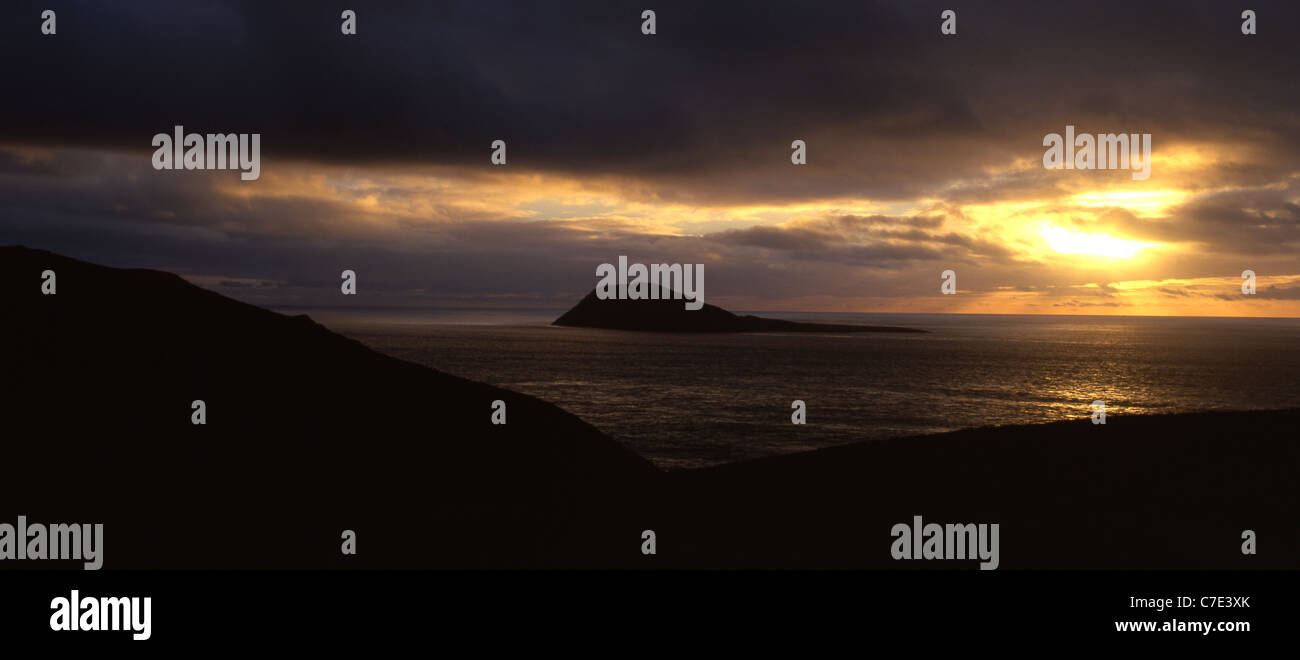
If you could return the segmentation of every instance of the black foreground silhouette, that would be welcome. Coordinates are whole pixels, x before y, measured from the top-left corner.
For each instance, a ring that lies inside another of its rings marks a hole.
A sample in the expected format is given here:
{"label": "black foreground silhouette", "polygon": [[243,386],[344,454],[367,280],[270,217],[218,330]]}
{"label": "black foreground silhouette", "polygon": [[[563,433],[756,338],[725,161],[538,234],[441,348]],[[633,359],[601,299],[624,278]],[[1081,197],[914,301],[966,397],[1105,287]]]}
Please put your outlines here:
{"label": "black foreground silhouette", "polygon": [[[1103,428],[1085,419],[1041,425],[978,429],[860,444],[684,472],[663,473],[594,428],[549,403],[385,356],[300,316],[288,317],[229,299],[162,272],[106,268],[37,250],[6,246],[0,249],[0,307],[3,311],[0,522],[104,523],[104,568],[794,568],[975,569],[976,561],[892,560],[890,528],[919,514],[929,523],[1000,523],[1000,568],[1294,568],[1300,565],[1297,525],[1300,410],[1109,418]],[[70,568],[74,562],[5,560],[0,568]],[[1258,555],[1241,554],[1241,533],[1250,528],[1259,538]],[[507,425],[490,424],[492,400],[507,402]],[[41,272],[57,272],[57,295],[41,295]],[[357,555],[340,554],[344,529],[357,532]],[[191,424],[191,401],[206,402],[207,424]],[[657,555],[641,554],[643,529],[657,535]]]}

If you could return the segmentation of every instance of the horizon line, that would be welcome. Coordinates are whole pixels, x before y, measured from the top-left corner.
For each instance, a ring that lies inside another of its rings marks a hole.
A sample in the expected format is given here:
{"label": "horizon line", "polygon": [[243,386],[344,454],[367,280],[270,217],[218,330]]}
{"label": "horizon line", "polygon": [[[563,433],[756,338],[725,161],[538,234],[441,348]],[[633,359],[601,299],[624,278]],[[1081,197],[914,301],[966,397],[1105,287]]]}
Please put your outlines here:
{"label": "horizon line", "polygon": [[[1098,314],[1076,313],[938,312],[831,311],[769,310],[727,309],[730,313],[741,314],[850,314],[904,316],[954,316],[1061,317],[1152,318],[1191,319],[1300,320],[1297,316],[1188,315],[1158,314]],[[484,307],[462,306],[426,306],[343,305],[337,306],[314,304],[265,304],[266,309],[339,311],[360,310],[389,311],[415,311],[536,312],[563,312],[572,307]]]}

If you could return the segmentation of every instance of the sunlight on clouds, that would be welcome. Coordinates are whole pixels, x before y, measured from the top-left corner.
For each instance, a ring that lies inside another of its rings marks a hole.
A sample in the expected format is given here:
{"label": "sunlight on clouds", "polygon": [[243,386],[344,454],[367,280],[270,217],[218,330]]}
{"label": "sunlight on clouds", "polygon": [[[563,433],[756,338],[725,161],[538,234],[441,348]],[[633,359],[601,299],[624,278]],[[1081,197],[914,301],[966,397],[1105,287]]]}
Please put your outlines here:
{"label": "sunlight on clouds", "polygon": [[1092,192],[1076,195],[1070,200],[1076,204],[1086,207],[1121,207],[1137,215],[1165,215],[1171,207],[1184,203],[1190,196],[1190,192],[1179,190],[1116,190],[1118,191]]}
{"label": "sunlight on clouds", "polygon": [[[1100,174],[1007,198],[962,203],[935,193],[908,200],[875,200],[858,197],[821,197],[782,203],[691,204],[660,197],[635,181],[611,176],[573,176],[540,172],[421,168],[358,169],[317,166],[265,172],[256,187],[223,180],[217,185],[240,213],[298,205],[309,210],[313,228],[336,236],[399,237],[408,249],[433,249],[458,244],[461,229],[478,223],[548,225],[577,241],[611,243],[650,237],[690,237],[764,226],[771,240],[745,252],[707,241],[691,244],[695,258],[733,269],[753,258],[762,269],[803,277],[819,269],[843,269],[845,279],[883,277],[889,296],[813,293],[796,297],[720,296],[740,309],[850,311],[1247,316],[1295,316],[1297,301],[1266,296],[1239,298],[1241,265],[1218,277],[1194,279],[1164,278],[1172,265],[1200,255],[1199,248],[1176,240],[1148,238],[1141,231],[1183,222],[1179,209],[1203,196],[1240,187],[1205,187],[1202,169],[1220,161],[1215,154],[1168,148],[1157,152],[1155,164],[1162,177],[1159,188]],[[956,268],[972,286],[954,299],[902,292],[925,289],[939,266]],[[852,247],[913,248],[916,254],[937,254],[892,262],[875,257],[836,261],[837,251]],[[1300,277],[1284,271],[1269,276],[1267,287],[1297,286]],[[291,219],[282,214],[268,214],[293,231]],[[1042,167],[1037,162],[1016,162],[1008,174],[1020,167]],[[1141,223],[1125,222],[1130,215],[1143,217]]]}

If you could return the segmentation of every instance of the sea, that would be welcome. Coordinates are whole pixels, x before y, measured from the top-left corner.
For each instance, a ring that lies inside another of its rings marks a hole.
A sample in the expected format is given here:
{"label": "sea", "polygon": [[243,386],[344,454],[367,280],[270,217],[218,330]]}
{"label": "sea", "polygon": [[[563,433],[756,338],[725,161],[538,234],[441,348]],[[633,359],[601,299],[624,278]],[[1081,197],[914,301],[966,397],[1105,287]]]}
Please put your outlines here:
{"label": "sea", "polygon": [[[1103,401],[1107,417],[1227,409],[1243,410],[1300,407],[1300,319],[1072,316],[813,313],[759,313],[770,318],[920,328],[927,333],[840,333],[676,334],[556,327],[549,324],[565,310],[421,310],[348,308],[276,310],[291,314],[306,314],[326,326],[386,354],[460,376],[535,396],[578,416],[664,469],[687,469],[862,441],[937,433],[965,428],[1089,418],[1095,401]],[[806,424],[792,424],[793,401],[805,402]]]}

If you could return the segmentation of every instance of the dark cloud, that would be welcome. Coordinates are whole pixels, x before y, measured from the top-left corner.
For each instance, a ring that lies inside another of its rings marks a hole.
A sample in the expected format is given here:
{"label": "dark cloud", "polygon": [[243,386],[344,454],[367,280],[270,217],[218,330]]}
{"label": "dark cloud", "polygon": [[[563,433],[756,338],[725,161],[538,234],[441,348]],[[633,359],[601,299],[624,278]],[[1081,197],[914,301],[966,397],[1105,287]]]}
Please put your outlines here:
{"label": "dark cloud", "polygon": [[[1263,144],[1275,158],[1295,164],[1300,128],[1292,119],[1300,88],[1287,84],[1300,62],[1300,46],[1291,34],[1300,21],[1300,6],[1290,2],[1259,2],[1260,34],[1242,37],[1237,6],[1166,2],[1008,3],[959,9],[959,36],[947,39],[937,33],[942,2],[655,2],[659,34],[648,38],[638,32],[644,2],[352,2],[360,24],[357,37],[340,35],[339,7],[297,2],[66,2],[59,5],[59,35],[43,38],[36,18],[45,5],[24,0],[7,6],[0,39],[9,100],[0,111],[0,141],[149,150],[149,137],[178,123],[197,130],[262,132],[267,161],[301,158],[349,163],[430,162],[487,167],[490,141],[506,139],[513,167],[628,176],[652,182],[663,199],[721,202],[759,198],[804,199],[847,192],[898,199],[933,193],[957,179],[982,177],[990,161],[1039,156],[1042,135],[1072,122],[1084,130],[1153,132],[1158,145],[1211,136]],[[1051,182],[1033,174],[956,188],[956,200],[991,199],[1051,187]],[[789,142],[796,137],[808,140],[810,163],[798,172],[788,163]]]}
{"label": "dark cloud", "polygon": [[781,251],[780,258],[834,262],[876,267],[883,266],[895,267],[901,262],[946,258],[956,264],[987,257],[1011,258],[1014,252],[1000,244],[958,233],[929,231],[943,225],[944,217],[931,215],[906,217],[844,215],[797,222],[788,226],[755,226],[745,229],[727,230],[706,235],[707,240],[732,246],[741,246]]}
{"label": "dark cloud", "polygon": [[1241,294],[1216,294],[1215,297],[1222,300],[1231,301],[1248,301],[1252,299],[1285,300],[1300,300],[1300,286],[1293,286],[1287,287],[1273,286],[1258,289],[1256,293],[1251,295]]}
{"label": "dark cloud", "polygon": [[1236,255],[1263,256],[1300,254],[1300,207],[1293,200],[1300,197],[1300,188],[1293,180],[1280,186],[1203,194],[1191,202],[1171,209],[1167,218],[1140,218],[1125,210],[1117,209],[1101,215],[1098,225],[1115,228],[1134,238],[1174,243],[1193,243],[1201,245],[1208,252]]}

